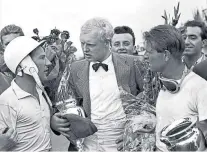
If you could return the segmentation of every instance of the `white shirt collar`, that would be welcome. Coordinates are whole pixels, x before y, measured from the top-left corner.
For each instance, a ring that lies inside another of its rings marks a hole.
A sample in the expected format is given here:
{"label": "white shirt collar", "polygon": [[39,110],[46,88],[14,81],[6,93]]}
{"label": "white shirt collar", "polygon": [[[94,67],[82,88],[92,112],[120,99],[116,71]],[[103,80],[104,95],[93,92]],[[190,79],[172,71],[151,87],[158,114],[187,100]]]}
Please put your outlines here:
{"label": "white shirt collar", "polygon": [[[11,86],[18,99],[21,99],[29,96],[33,96],[31,94],[27,92],[22,89],[16,84],[15,79],[13,79],[11,83]],[[38,86],[37,84],[36,86],[36,88],[38,92],[39,93],[43,92],[42,91]]]}
{"label": "white shirt collar", "polygon": [[103,63],[108,65],[112,60],[112,55],[110,53],[109,57],[102,62]]}
{"label": "white shirt collar", "polygon": [[197,64],[203,61],[204,59],[205,61],[205,57],[206,58],[204,53],[202,53],[200,58],[196,61],[196,65]]}

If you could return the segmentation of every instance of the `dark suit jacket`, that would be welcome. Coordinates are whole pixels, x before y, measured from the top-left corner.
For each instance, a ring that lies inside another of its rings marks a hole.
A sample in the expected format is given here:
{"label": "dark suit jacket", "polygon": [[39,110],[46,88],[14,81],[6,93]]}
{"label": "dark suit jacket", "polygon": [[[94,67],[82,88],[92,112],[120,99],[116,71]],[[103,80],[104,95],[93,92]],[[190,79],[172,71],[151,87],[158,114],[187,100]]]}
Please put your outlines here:
{"label": "dark suit jacket", "polygon": [[[112,60],[114,65],[117,81],[119,87],[121,86],[124,90],[134,95],[136,95],[142,91],[143,91],[143,78],[142,74],[143,70],[141,67],[141,63],[137,57],[136,56],[122,55],[116,53],[112,53]],[[71,68],[71,72],[69,80],[69,84],[70,88],[74,93],[76,99],[82,99],[82,102],[79,102],[79,105],[83,106],[83,108],[86,114],[86,116],[90,118],[91,110],[91,105],[89,87],[89,65],[90,65],[88,61],[84,59],[84,60],[79,61],[72,63]],[[135,62],[137,64],[139,68],[138,69],[136,65],[135,67]]]}
{"label": "dark suit jacket", "polygon": [[193,69],[194,72],[198,75],[206,80],[207,80],[207,59],[203,61],[196,65]]}

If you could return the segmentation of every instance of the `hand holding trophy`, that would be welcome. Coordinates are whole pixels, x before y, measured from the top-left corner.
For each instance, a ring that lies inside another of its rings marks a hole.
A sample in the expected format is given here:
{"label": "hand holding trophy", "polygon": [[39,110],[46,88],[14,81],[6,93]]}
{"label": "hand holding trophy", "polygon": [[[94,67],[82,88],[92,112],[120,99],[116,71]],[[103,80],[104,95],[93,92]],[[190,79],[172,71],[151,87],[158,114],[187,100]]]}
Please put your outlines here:
{"label": "hand holding trophy", "polygon": [[[70,99],[60,101],[56,103],[56,106],[57,108],[61,113],[63,117],[68,119],[68,121],[72,121],[72,119],[74,119],[78,117],[78,118],[81,117],[85,118],[85,116],[84,112],[82,108],[78,106],[76,106],[76,100],[73,98],[68,98]],[[83,149],[82,142],[83,144],[84,138],[78,138],[73,132],[75,131],[71,129],[72,125],[70,126],[70,130],[71,131],[67,132],[70,136],[70,141],[71,139],[74,145],[75,143],[76,147],[77,145],[78,151],[82,151]],[[75,125],[75,126],[79,124],[78,123],[76,124]]]}
{"label": "hand holding trophy", "polygon": [[70,73],[70,64],[67,64],[66,68],[64,71],[63,76],[60,82],[59,88],[58,89],[57,102],[55,105],[57,109],[61,112],[62,116],[63,117],[67,119],[70,123],[70,131],[67,132],[67,133],[70,137],[70,141],[77,146],[79,152],[83,151],[83,144],[84,138],[89,136],[95,133],[97,130],[96,126],[87,118],[85,116],[84,110],[79,106],[77,105],[77,101],[74,95],[73,91],[68,84]]}

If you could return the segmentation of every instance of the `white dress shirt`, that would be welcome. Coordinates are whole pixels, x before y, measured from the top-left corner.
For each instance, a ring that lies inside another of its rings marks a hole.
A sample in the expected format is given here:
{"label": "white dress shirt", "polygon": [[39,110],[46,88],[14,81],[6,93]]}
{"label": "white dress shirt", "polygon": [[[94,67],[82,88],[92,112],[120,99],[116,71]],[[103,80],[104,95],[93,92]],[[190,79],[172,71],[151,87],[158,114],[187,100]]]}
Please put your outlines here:
{"label": "white dress shirt", "polygon": [[110,55],[103,63],[107,64],[108,65],[108,69],[107,73],[103,68],[104,67],[99,67],[98,71],[96,73],[91,66],[95,63],[90,63],[89,84],[90,95],[91,103],[91,120],[93,121],[97,121],[95,120],[106,122],[104,121],[118,119],[125,117],[124,111],[122,106],[122,102],[120,98],[120,94],[118,86],[115,72],[114,67],[112,60],[112,56]]}
{"label": "white dress shirt", "polygon": [[96,73],[91,66],[95,63],[90,63],[89,78],[89,87],[91,103],[91,120],[96,126],[98,130],[96,133],[84,139],[84,151],[90,151],[88,152],[95,151],[117,151],[117,146],[115,142],[122,134],[123,136],[125,121],[126,123],[126,116],[123,109],[118,86],[115,72],[114,67],[111,54],[103,63],[108,64],[108,70],[107,72],[100,66]]}

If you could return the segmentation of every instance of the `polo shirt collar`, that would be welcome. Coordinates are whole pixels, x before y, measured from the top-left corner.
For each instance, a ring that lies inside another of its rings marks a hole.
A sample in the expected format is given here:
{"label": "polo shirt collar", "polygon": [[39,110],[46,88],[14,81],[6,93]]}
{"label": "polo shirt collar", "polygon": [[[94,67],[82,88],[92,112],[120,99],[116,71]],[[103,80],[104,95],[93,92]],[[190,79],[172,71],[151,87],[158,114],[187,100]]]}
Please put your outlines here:
{"label": "polo shirt collar", "polygon": [[11,83],[11,86],[14,92],[18,99],[21,99],[29,96],[33,96],[27,92],[23,90],[16,84],[15,79],[13,79]]}

